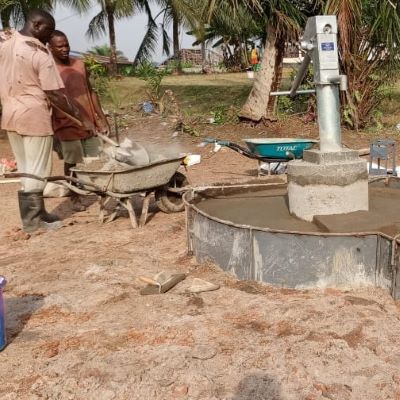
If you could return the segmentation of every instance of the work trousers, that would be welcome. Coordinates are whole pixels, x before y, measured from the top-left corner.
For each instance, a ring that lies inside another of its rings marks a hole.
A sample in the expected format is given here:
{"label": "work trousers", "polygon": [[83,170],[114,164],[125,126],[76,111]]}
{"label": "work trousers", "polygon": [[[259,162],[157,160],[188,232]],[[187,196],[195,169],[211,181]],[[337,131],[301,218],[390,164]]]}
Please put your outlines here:
{"label": "work trousers", "polygon": [[[23,173],[27,173],[36,175],[40,177],[46,177],[51,174],[52,166],[52,152],[53,136],[28,136],[20,135],[15,132],[8,132],[9,141],[17,163],[18,172]],[[39,191],[37,190],[43,191],[46,183],[35,179],[25,178],[21,178],[22,190],[26,192]]]}
{"label": "work trousers", "polygon": [[101,143],[98,137],[91,137],[87,139],[67,141],[61,141],[61,145],[64,162],[72,165],[77,164],[83,162],[85,157],[97,157],[100,152]]}

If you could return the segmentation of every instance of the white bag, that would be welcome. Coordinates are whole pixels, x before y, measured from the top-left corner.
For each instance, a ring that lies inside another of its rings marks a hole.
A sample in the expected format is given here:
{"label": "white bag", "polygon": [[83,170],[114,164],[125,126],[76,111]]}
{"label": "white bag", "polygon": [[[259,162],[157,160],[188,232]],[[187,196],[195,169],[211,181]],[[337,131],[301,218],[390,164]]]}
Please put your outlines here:
{"label": "white bag", "polygon": [[58,198],[71,196],[71,194],[69,189],[62,185],[51,182],[48,182],[45,187],[43,193],[43,197],[49,198],[58,197]]}

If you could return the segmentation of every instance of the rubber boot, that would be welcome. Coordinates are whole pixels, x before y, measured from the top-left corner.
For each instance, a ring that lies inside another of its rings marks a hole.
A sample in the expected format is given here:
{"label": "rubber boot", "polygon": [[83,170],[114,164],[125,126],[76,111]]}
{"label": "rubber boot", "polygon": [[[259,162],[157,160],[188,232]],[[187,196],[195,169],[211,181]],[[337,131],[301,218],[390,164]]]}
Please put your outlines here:
{"label": "rubber boot", "polygon": [[24,232],[31,233],[39,229],[54,230],[62,227],[61,221],[47,221],[48,217],[53,215],[46,213],[44,206],[43,192],[41,191],[29,192],[19,191],[18,194],[20,213]]}

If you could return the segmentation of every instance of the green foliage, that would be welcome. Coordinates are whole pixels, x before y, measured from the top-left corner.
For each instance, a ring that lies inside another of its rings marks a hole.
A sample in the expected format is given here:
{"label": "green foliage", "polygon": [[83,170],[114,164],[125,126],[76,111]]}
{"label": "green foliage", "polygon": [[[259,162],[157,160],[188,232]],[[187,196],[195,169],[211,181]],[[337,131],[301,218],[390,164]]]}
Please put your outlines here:
{"label": "green foliage", "polygon": [[[280,115],[288,115],[305,112],[307,109],[310,101],[314,101],[307,95],[298,95],[292,99],[288,96],[279,96],[277,102],[277,113]],[[309,67],[305,76],[302,84],[299,90],[301,90],[313,88],[313,72],[311,67]],[[297,73],[297,69],[293,68],[290,72],[290,81],[293,82]]]}
{"label": "green foliage", "polygon": [[181,127],[181,131],[184,133],[188,134],[192,136],[199,137],[200,135],[198,131],[191,125],[187,123],[183,122],[182,121]]}
{"label": "green foliage", "polygon": [[222,125],[228,123],[235,123],[238,121],[237,114],[237,110],[234,106],[229,107],[222,105],[218,105],[211,113],[212,116],[215,124]]}
{"label": "green foliage", "polygon": [[384,127],[383,122],[383,115],[382,111],[378,110],[374,110],[372,114],[372,121],[377,131],[381,131]]}
{"label": "green foliage", "polygon": [[94,76],[98,77],[100,76],[104,77],[108,75],[108,72],[106,67],[102,64],[96,61],[96,59],[92,56],[89,56],[85,57],[84,62],[88,71],[90,75],[90,76]]}
{"label": "green foliage", "polygon": [[342,118],[343,120],[348,126],[353,127],[353,117],[352,119],[353,112],[351,107],[349,106],[351,105],[346,105],[343,107],[342,114]]}
{"label": "green foliage", "polygon": [[120,70],[121,75],[126,76],[135,76],[136,74],[136,70],[134,66],[128,65],[130,66],[123,66]]}
{"label": "green foliage", "polygon": [[164,77],[170,74],[170,71],[166,69],[161,69],[157,68],[149,62],[142,62],[136,69],[136,76],[140,79],[145,81],[148,85],[150,89],[149,93],[152,101],[156,102],[160,99],[161,89],[161,84]]}
{"label": "green foliage", "polygon": [[167,64],[167,69],[171,71],[171,72],[179,70],[179,68],[193,68],[193,63],[189,61],[182,61],[171,59]]}
{"label": "green foliage", "polygon": [[109,80],[107,68],[103,64],[98,63],[93,57],[89,56],[84,60],[87,70],[89,74],[91,84],[93,88],[100,96],[104,96],[108,94],[109,88]]}
{"label": "green foliage", "polygon": [[284,114],[292,114],[294,113],[295,107],[294,100],[292,99],[288,96],[279,96],[278,99],[277,111],[279,115]]}

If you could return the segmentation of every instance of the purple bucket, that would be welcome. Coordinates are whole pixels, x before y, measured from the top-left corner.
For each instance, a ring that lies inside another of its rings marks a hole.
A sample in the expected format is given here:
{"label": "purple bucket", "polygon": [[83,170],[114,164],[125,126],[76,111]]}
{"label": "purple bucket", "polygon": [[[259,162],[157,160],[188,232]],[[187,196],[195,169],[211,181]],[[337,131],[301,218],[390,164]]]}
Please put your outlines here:
{"label": "purple bucket", "polygon": [[6,338],[5,317],[5,311],[3,294],[3,290],[7,282],[6,281],[5,277],[1,276],[0,277],[0,352],[6,345]]}

